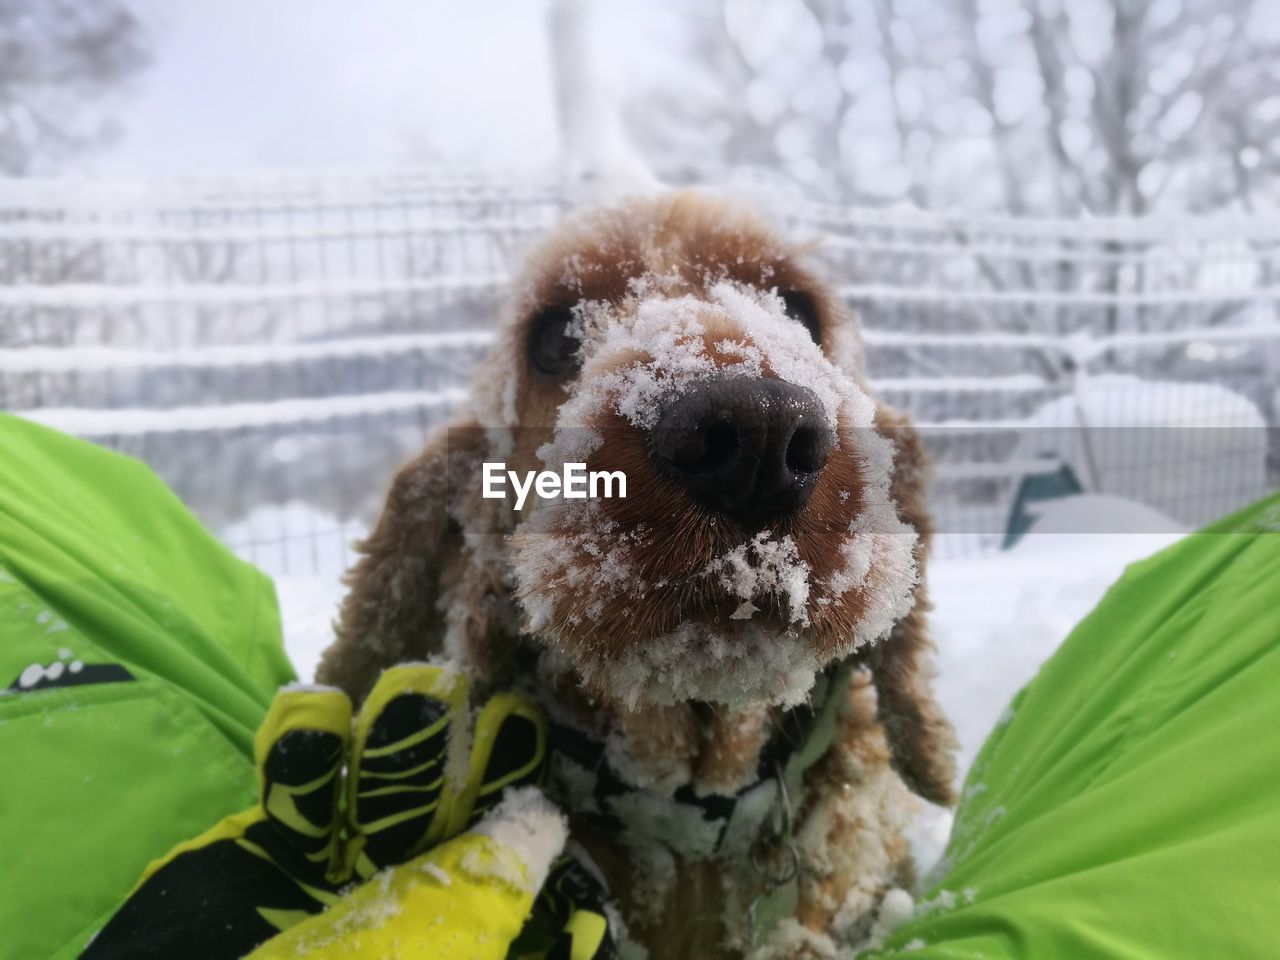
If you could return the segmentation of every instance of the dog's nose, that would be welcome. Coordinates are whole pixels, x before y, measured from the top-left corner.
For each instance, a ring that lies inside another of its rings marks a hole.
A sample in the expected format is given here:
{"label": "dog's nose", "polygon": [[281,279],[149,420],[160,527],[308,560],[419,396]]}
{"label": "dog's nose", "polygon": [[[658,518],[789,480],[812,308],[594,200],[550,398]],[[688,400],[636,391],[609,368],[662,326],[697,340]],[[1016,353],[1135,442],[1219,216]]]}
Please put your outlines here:
{"label": "dog's nose", "polygon": [[805,387],[777,380],[741,377],[716,379],[697,385],[666,407],[649,436],[650,456],[660,471],[683,485],[693,497],[706,506],[742,520],[759,520],[792,512],[805,504],[831,449],[833,437],[817,394]]}

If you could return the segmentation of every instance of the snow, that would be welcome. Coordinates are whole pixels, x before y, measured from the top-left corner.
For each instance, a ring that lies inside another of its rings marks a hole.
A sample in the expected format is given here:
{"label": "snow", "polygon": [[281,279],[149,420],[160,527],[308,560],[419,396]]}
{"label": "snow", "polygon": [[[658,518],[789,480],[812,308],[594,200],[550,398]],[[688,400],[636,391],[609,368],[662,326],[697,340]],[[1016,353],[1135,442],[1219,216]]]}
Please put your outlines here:
{"label": "snow", "polygon": [[[802,698],[825,661],[878,639],[907,608],[916,573],[912,555],[915,533],[898,518],[889,491],[894,445],[873,429],[875,402],[820,350],[802,326],[790,320],[777,294],[708,276],[706,297],[668,296],[670,277],[652,274],[632,280],[628,296],[617,303],[590,302],[576,310],[583,372],[558,410],[554,438],[537,451],[549,470],[588,460],[603,441],[598,427],[615,415],[644,431],[652,428],[669,404],[712,376],[758,378],[768,372],[786,382],[804,385],[816,398],[837,441],[857,457],[861,482],[841,547],[846,564],[825,581],[814,581],[794,542],[760,535],[687,572],[719,585],[735,603],[729,630],[717,632],[684,620],[668,633],[630,645],[622,656],[601,657],[597,645],[575,643],[567,650],[580,677],[629,706],[700,699],[735,705],[758,701],[792,705]],[[526,630],[556,648],[582,619],[594,620],[606,607],[632,609],[662,584],[649,584],[631,561],[637,547],[656,534],[640,525],[620,534],[597,504],[580,505],[557,501],[538,505],[513,536],[513,566],[526,616]],[[805,627],[816,609],[855,592],[860,591],[861,618],[850,633],[846,650],[827,650],[819,661],[795,625]],[[766,629],[751,620],[757,600],[784,602],[790,625],[784,630]],[[572,262],[564,282],[574,281]]]}
{"label": "snow", "polygon": [[[210,225],[171,226],[149,221],[141,222],[108,223],[92,220],[24,221],[0,223],[0,240],[59,240],[68,242],[125,241],[141,244],[244,243],[279,243],[299,240],[298,231],[259,226],[239,228]],[[453,219],[442,217],[412,224],[414,233],[424,235],[542,233],[549,227],[547,220],[529,216],[506,217],[496,214],[481,220]],[[378,225],[368,227],[351,224],[340,227],[309,226],[306,234],[307,240],[376,240],[402,234],[401,228]],[[18,203],[28,209],[41,207],[41,202],[25,203],[25,197]],[[65,201],[52,206],[65,213]],[[138,211],[127,206],[130,215]],[[0,184],[0,197],[5,192]]]}
{"label": "snow", "polygon": [[[1082,495],[1040,505],[1034,528],[1011,550],[990,555],[935,559],[929,565],[928,584],[935,608],[929,618],[938,651],[937,698],[957,730],[962,777],[991,729],[1009,720],[1008,703],[1128,565],[1177,541],[1184,531],[1178,524],[1148,507],[1115,497]],[[306,560],[319,568],[320,574],[287,574],[288,557],[278,557],[266,566],[275,576],[287,650],[302,680],[311,680],[320,655],[332,640],[332,622],[344,592],[339,579],[348,557],[334,539],[318,557],[308,542]],[[940,856],[950,828],[950,813],[927,806],[911,827],[911,842],[922,876]],[[788,648],[763,635],[751,655],[786,677],[785,687],[806,690],[816,665],[806,662],[803,647]],[[273,524],[295,529],[332,529],[336,521],[294,505],[260,511],[227,533],[244,538]],[[675,663],[649,664],[648,669],[670,669]],[[295,556],[293,569],[312,569]]]}
{"label": "snow", "polygon": [[808,625],[806,608],[809,592],[809,566],[800,558],[797,546],[790,535],[774,541],[769,531],[764,531],[748,542],[734,547],[710,565],[707,573],[717,578],[730,594],[744,601],[732,615],[732,619],[749,619],[755,607],[750,601],[763,595],[778,594],[786,601],[789,623]]}
{"label": "snow", "polygon": [[774,927],[763,944],[748,955],[749,960],[785,960],[797,956],[822,960],[834,960],[837,956],[837,947],[830,937],[812,932],[793,917],[785,917]]}
{"label": "snow", "polygon": [[286,649],[299,677],[306,679],[313,678],[322,654],[333,641],[333,623],[345,591],[338,576],[322,577],[318,576],[282,575],[274,578]]}
{"label": "snow", "polygon": [[298,300],[361,296],[384,296],[390,293],[429,293],[499,289],[506,287],[508,276],[500,274],[483,274],[392,280],[349,278],[282,284],[190,284],[165,286],[69,283],[0,286],[0,306],[48,306],[97,310],[110,305],[133,306],[145,304],[220,304],[281,302],[294,305]]}
{"label": "snow", "polygon": [[342,693],[339,689],[334,686],[310,682],[296,682],[284,685],[278,692],[285,693],[316,694],[321,694]]}
{"label": "snow", "polygon": [[[1052,458],[1035,458],[1023,460],[980,461],[936,464],[932,466],[932,475],[935,480],[954,481],[972,479],[1010,479],[1019,480],[1026,477],[1054,474],[1061,469],[1061,462]],[[1007,518],[1008,508],[999,508],[999,514],[1002,519]]]}
{"label": "snow", "polygon": [[1121,216],[1055,218],[1038,216],[1033,218],[1005,213],[980,213],[967,208],[950,210],[925,210],[906,205],[856,208],[814,202],[802,205],[792,204],[792,214],[829,225],[906,227],[914,231],[931,231],[953,236],[958,227],[995,229],[1010,237],[1064,239],[1076,244],[1083,238],[1138,244],[1150,242],[1199,244],[1209,242],[1239,242],[1273,236],[1275,223],[1267,218],[1219,213],[1191,218],[1164,215],[1127,217]]}
{"label": "snow", "polygon": [[[728,282],[714,283],[707,298],[662,296],[663,278],[653,277],[634,282],[631,296],[620,306],[592,303],[580,311],[585,336],[584,355],[600,358],[601,368],[593,372],[586,363],[577,393],[561,407],[558,426],[588,427],[600,411],[611,408],[641,429],[652,427],[664,405],[710,374],[760,376],[764,362],[782,379],[803,384],[816,393],[832,427],[836,426],[837,411],[846,412],[854,428],[870,424],[871,401],[856,392],[841,373],[819,352],[803,329],[786,319],[778,297]],[[751,343],[718,342],[715,349],[736,362],[714,361],[705,348],[703,317],[719,313],[729,316]],[[629,355],[647,358],[608,372],[609,358]],[[615,315],[634,309],[636,318],[629,323],[614,322]]]}
{"label": "snow", "polygon": [[1077,425],[1077,403],[1079,413],[1091,427],[1198,427],[1264,429],[1267,424],[1257,409],[1245,398],[1219,385],[1208,383],[1182,383],[1145,380],[1126,374],[1103,374],[1081,378],[1079,388],[1072,396],[1060,398],[1043,407],[1033,420],[1042,427],[1073,427]]}
{"label": "snow", "polygon": [[[985,556],[935,560],[929,567],[928,582],[934,607],[929,619],[938,652],[935,692],[944,712],[956,728],[962,778],[991,729],[1011,718],[1006,712],[1011,700],[1130,563],[1159,551],[1180,538],[1185,530],[1173,521],[1144,506],[1112,497],[1086,495],[1058,500],[1043,508],[1031,531],[1011,550]],[[927,808],[913,827],[911,840],[922,877],[940,856],[950,828],[951,815],[937,808]]]}
{"label": "snow", "polygon": [[83,438],[151,434],[185,431],[212,431],[325,421],[341,418],[454,406],[467,397],[467,390],[457,388],[432,391],[406,391],[261,402],[179,407],[164,409],[136,408],[89,409],[85,408],[41,408],[20,412],[25,418]]}
{"label": "snow", "polygon": [[1164,514],[1146,505],[1112,496],[1091,494],[1082,495],[1028,505],[1027,509],[1034,519],[1034,534],[1018,547],[1022,556],[1050,554],[1059,555],[1081,543],[1077,536],[1094,532],[1117,533],[1149,538],[1155,550],[1164,544],[1164,535],[1186,532],[1185,528]]}
{"label": "snow", "polygon": [[1030,374],[1016,374],[1003,376],[977,377],[953,376],[926,376],[871,379],[877,389],[883,391],[922,393],[1032,393],[1054,389],[1053,384],[1042,377]]}
{"label": "snow", "polygon": [[[920,286],[897,286],[855,283],[836,288],[841,297],[853,301],[878,303],[899,301],[948,304],[964,303],[981,304],[1027,304],[1089,306],[1215,304],[1231,299],[1248,300],[1258,297],[1271,297],[1280,292],[1280,287],[1251,286],[1238,289],[1172,290],[1112,293],[1081,291],[1060,291],[1045,289],[948,289]],[[1259,330],[1258,336],[1276,337],[1280,335],[1275,326]],[[1027,343],[1033,337],[1012,335],[1007,338]],[[1063,344],[1063,338],[1044,338],[1059,346]],[[968,334],[950,334],[951,339],[967,339]]]}
{"label": "snow", "polygon": [[895,506],[887,498],[887,488],[875,491],[870,483],[862,494],[866,509],[853,520],[840,550],[846,561],[845,566],[833,574],[828,585],[828,596],[841,596],[858,586],[870,586],[863,592],[864,612],[854,626],[854,648],[880,640],[912,606],[914,589],[919,575],[914,555],[916,532],[897,517]]}
{"label": "snow", "polygon": [[508,791],[498,806],[469,832],[490,838],[517,859],[513,862],[502,854],[492,857],[465,855],[459,865],[474,876],[495,877],[524,892],[534,893],[540,889],[553,862],[564,848],[568,835],[568,824],[564,816],[543,794],[537,787],[524,787]]}
{"label": "snow", "polygon": [[[1167,236],[1158,237],[1164,244],[1156,248],[1138,248],[1115,252],[1102,252],[1094,248],[1066,248],[1032,243],[1006,244],[977,242],[953,243],[914,239],[908,241],[844,235],[832,235],[823,239],[823,248],[858,251],[862,253],[915,254],[926,253],[934,257],[967,260],[977,257],[992,260],[1033,263],[1043,262],[1100,265],[1121,263],[1154,264],[1180,264],[1203,261],[1204,253],[1199,238],[1183,245],[1169,244]],[[1025,218],[1004,224],[1012,235],[1020,232],[1017,228],[1028,222]],[[1243,243],[1232,252],[1236,258],[1249,258],[1250,252]],[[1227,264],[1238,275],[1240,264],[1235,260],[1229,260]],[[858,226],[869,227],[872,221],[860,219]],[[898,213],[889,223],[899,225]],[[1083,221],[1069,221],[1077,227]]]}
{"label": "snow", "polygon": [[[1069,337],[987,330],[943,332],[919,332],[888,329],[871,326],[862,329],[863,340],[872,345],[962,348],[998,347],[1011,350],[1024,349],[1046,350],[1070,355],[1084,362],[1118,347],[1164,346],[1195,342],[1270,341],[1280,339],[1280,325],[1270,322],[1214,328],[1195,327],[1169,331]],[[993,292],[962,295],[954,291],[858,287],[845,291],[850,296],[857,295],[867,300],[933,300],[949,303],[956,299],[983,302],[1016,303],[1038,299],[1027,293],[998,294]],[[1172,305],[1196,298],[1180,294],[1175,298],[1157,301]],[[1063,303],[1076,303],[1077,293],[1061,295]],[[1218,302],[1223,293],[1203,296],[1204,302]],[[1251,299],[1258,294],[1251,292],[1240,297]]]}
{"label": "snow", "polygon": [[784,707],[802,702],[823,665],[810,642],[794,630],[775,631],[745,621],[730,639],[687,621],[668,634],[631,647],[608,664],[594,661],[585,669],[600,672],[593,676],[632,710],[644,703],[669,704],[696,698],[735,707],[764,700]]}
{"label": "snow", "polygon": [[884,940],[913,916],[916,906],[914,900],[908,892],[899,888],[890,888],[885,894],[879,906],[879,910],[865,944],[860,949],[869,950],[878,948]]}
{"label": "snow", "polygon": [[1030,418],[1015,457],[1019,459],[1051,457],[1069,465],[1085,488],[1144,503],[1188,523],[1203,523],[1230,512],[1268,493],[1267,464],[1269,435],[1264,417],[1247,398],[1216,384],[1149,381],[1126,375],[1111,374],[1081,378],[1074,393],[1049,402]]}
{"label": "snow", "polygon": [[675,857],[669,848],[658,842],[636,843],[627,850],[632,865],[631,874],[632,898],[637,908],[633,915],[634,919],[649,926],[659,922],[668,897],[676,884],[677,868]]}
{"label": "snow", "polygon": [[337,339],[318,342],[266,343],[230,346],[205,346],[198,349],[138,350],[80,345],[73,349],[57,347],[29,347],[0,350],[0,372],[39,372],[56,373],[168,368],[231,368],[301,363],[324,360],[396,355],[411,352],[428,352],[489,345],[493,340],[493,332],[482,330],[459,330],[403,335],[382,335],[374,337]]}
{"label": "snow", "polygon": [[[55,210],[97,217],[118,212],[158,214],[192,210],[202,213],[260,211],[265,200],[305,202],[317,208],[345,210],[350,207],[386,203],[388,195],[400,190],[418,199],[438,200],[461,196],[472,203],[486,207],[521,206],[558,203],[558,194],[545,181],[514,176],[497,180],[488,175],[452,172],[438,167],[412,168],[400,166],[357,170],[314,166],[293,170],[258,170],[219,175],[188,173],[135,179],[79,177],[0,179],[0,204],[27,211]],[[221,222],[209,224],[214,229],[221,229]]]}
{"label": "snow", "polygon": [[916,421],[915,426],[922,430],[950,430],[958,432],[981,433],[993,433],[1009,431],[1023,431],[1035,425],[1035,420],[1029,418],[973,419],[960,418],[935,421],[921,420]]}
{"label": "snow", "polygon": [[286,649],[302,682],[311,681],[321,655],[333,641],[333,623],[346,590],[340,580],[354,558],[353,543],[365,535],[365,529],[357,523],[342,524],[335,518],[299,502],[261,506],[240,521],[219,531],[219,536],[231,549],[274,580]]}
{"label": "snow", "polygon": [[633,790],[611,797],[608,802],[610,811],[623,825],[620,839],[627,848],[643,848],[650,845],[667,846],[691,859],[710,858],[714,853],[723,825],[720,821],[707,819],[700,807],[648,790]]}
{"label": "snow", "polygon": [[[1038,375],[954,376],[937,374],[874,381],[878,388],[915,394],[997,394],[992,405],[965,404],[956,412],[968,417],[990,408],[1000,419],[954,419],[940,425],[960,431],[1037,430],[1054,440],[1009,462],[938,464],[934,475],[951,480],[1042,473],[1068,461],[1083,480],[1096,469],[1107,492],[1138,497],[1180,517],[1183,498],[1209,516],[1228,511],[1266,491],[1265,430],[1249,401],[1218,386],[1142,382],[1132,377],[1083,377],[1080,394],[1054,401],[1035,416],[1018,418],[1050,386]],[[962,766],[967,766],[992,727],[1009,721],[1008,701],[1129,562],[1177,538],[1181,528],[1162,514],[1113,497],[1091,496],[1031,508],[1038,528],[1007,554],[935,560],[929,565],[933,631],[939,650],[938,697],[959,731]],[[974,309],[990,303],[1094,308],[1118,305],[1228,304],[1233,297],[1272,302],[1277,288],[1254,276],[1233,279],[1248,237],[1273,238],[1274,224],[1252,217],[1176,223],[1181,237],[1160,221],[1024,221],[889,211],[830,211],[827,224],[844,217],[864,227],[927,227],[950,239],[960,226],[993,225],[1014,243],[901,242],[836,238],[837,245],[909,254],[1004,257],[1017,261],[1136,264],[1188,261],[1206,268],[1189,292],[1173,281],[1137,294],[1048,289],[954,290],[944,277],[921,288],[858,284],[842,291],[859,301],[941,301]],[[0,223],[0,237],[148,244],[297,241],[296,231],[268,224],[238,229],[229,215],[258,210],[275,191],[298,196],[317,222],[304,228],[307,241],[381,240],[389,234],[372,219],[336,227],[321,214],[387,201],[380,181],[336,178],[320,186],[261,179],[238,186],[255,194],[228,195],[229,185],[0,184],[11,203],[76,215],[77,221]],[[810,584],[791,543],[761,540],[777,559],[749,559],[749,543],[717,559],[736,607],[731,619],[744,630],[746,670],[722,639],[680,631],[663,655],[622,664],[622,677],[656,676],[672,697],[697,692],[720,674],[726,699],[756,695],[755,678],[776,682],[784,701],[804,694],[816,668],[794,636],[759,630],[759,611],[775,600],[803,625],[806,605],[827,590],[853,588],[874,571],[894,566],[884,551],[907,538],[888,535],[876,554],[873,540],[849,538],[836,584]],[[178,286],[26,283],[0,290],[0,304],[57,308],[73,321],[105,306],[144,308],[138,322],[150,330],[169,304],[227,309],[239,304],[335,306],[330,300],[503,285],[501,263],[450,268],[437,278],[351,276],[359,268],[285,284],[273,271],[263,281]],[[288,649],[302,678],[312,677],[344,591],[339,579],[359,529],[297,504],[261,510],[223,536],[275,578]],[[0,349],[0,373],[100,374],[126,369],[247,367],[478,345],[492,338],[488,332],[461,331],[327,341],[232,345],[180,350],[123,349],[123,339],[103,347]],[[155,410],[126,410],[45,409],[31,417],[91,437],[271,426],[449,406],[463,394],[443,391]],[[871,344],[1008,353],[1034,349],[1095,361],[1120,348],[1151,351],[1179,344],[1276,344],[1280,326],[1273,322],[1128,332],[1058,337],[990,327],[974,331],[887,328],[885,310],[869,311]],[[529,234],[544,226],[533,214],[508,220],[505,212],[555,202],[557,193],[492,192],[484,221],[416,215],[407,232],[434,237],[473,231]],[[1062,427],[1075,426],[1077,401],[1091,426],[1139,426],[1160,443],[1138,463],[1128,462],[1133,448],[1098,446],[1102,462],[1090,464]],[[706,370],[690,355],[688,369],[674,378],[646,372],[618,385],[620,410],[644,426],[658,403]],[[625,158],[592,116],[575,126],[582,169],[615,173]],[[623,590],[637,588],[627,564],[626,545],[605,530],[592,575]],[[917,822],[912,841],[924,869],[946,841],[949,816],[930,810]],[[1174,426],[1214,427],[1214,475],[1231,488],[1206,490],[1185,464],[1203,458],[1205,437]],[[1159,245],[1107,255],[1079,245],[1081,236]],[[899,612],[900,595],[887,592],[865,634],[874,635]],[[726,286],[717,293],[734,314],[770,308]],[[725,340],[717,346],[754,371],[763,354]],[[167,211],[206,211],[208,226],[172,227]],[[672,302],[650,305],[656,325],[671,325]],[[59,662],[23,673],[30,683],[64,668]],[[115,222],[98,217],[141,210],[154,218]],[[564,79],[584,69],[566,57]],[[1019,237],[1055,240],[1052,247],[1017,241]],[[930,396],[932,411],[946,410],[945,397]],[[1222,267],[1204,263],[1206,251],[1225,259]],[[625,602],[625,594],[600,592],[608,602]],[[791,210],[818,223],[818,210]],[[909,583],[904,563],[892,579]],[[65,653],[67,672],[82,668]],[[1227,253],[1206,243],[1235,243]],[[416,186],[405,206],[420,204]]]}

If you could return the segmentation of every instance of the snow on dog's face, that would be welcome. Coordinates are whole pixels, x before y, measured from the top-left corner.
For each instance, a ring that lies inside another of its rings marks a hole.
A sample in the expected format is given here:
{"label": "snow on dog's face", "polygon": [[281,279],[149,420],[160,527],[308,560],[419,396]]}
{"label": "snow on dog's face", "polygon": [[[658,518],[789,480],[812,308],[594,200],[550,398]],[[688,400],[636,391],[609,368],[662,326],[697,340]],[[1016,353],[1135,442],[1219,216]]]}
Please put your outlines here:
{"label": "snow on dog's face", "polygon": [[561,234],[532,259],[513,332],[481,378],[490,402],[486,422],[520,428],[505,458],[514,469],[560,471],[564,463],[585,462],[589,471],[623,471],[627,479],[626,499],[551,499],[524,507],[511,540],[511,559],[527,631],[567,658],[588,689],[631,706],[692,700],[790,704],[803,699],[823,665],[879,638],[909,609],[916,576],[913,530],[901,521],[890,494],[894,444],[875,428],[876,405],[861,386],[853,324],[785,247],[757,222],[719,204],[680,194],[594,215]]}

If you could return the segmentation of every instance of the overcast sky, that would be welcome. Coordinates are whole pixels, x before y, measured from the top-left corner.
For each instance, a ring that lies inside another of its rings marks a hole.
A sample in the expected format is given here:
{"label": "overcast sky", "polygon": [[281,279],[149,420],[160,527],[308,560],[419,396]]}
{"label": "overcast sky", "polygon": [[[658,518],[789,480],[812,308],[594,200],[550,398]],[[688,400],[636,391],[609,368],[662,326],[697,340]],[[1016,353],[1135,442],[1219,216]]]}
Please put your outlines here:
{"label": "overcast sky", "polygon": [[[123,110],[124,136],[116,146],[84,163],[89,172],[115,176],[234,172],[261,169],[377,167],[436,158],[450,165],[538,171],[552,166],[558,145],[544,17],[546,0],[360,0],[153,0],[156,23],[155,65],[136,85]],[[671,20],[657,4],[599,0],[594,28],[609,52],[600,65],[606,83],[634,80],[637,71],[658,70],[671,47]]]}

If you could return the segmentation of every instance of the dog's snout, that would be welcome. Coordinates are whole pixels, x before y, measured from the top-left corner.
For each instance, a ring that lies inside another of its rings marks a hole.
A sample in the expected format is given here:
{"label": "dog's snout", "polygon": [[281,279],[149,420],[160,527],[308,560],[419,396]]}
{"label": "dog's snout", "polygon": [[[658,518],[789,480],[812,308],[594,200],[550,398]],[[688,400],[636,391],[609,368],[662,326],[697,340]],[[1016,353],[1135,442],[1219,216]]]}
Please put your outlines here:
{"label": "dog's snout", "polygon": [[807,500],[830,451],[833,437],[817,394],[805,387],[777,380],[741,377],[716,379],[697,386],[666,407],[649,437],[650,455],[660,471],[680,483],[698,501],[715,510],[743,520],[754,521],[789,513],[801,507]]}

